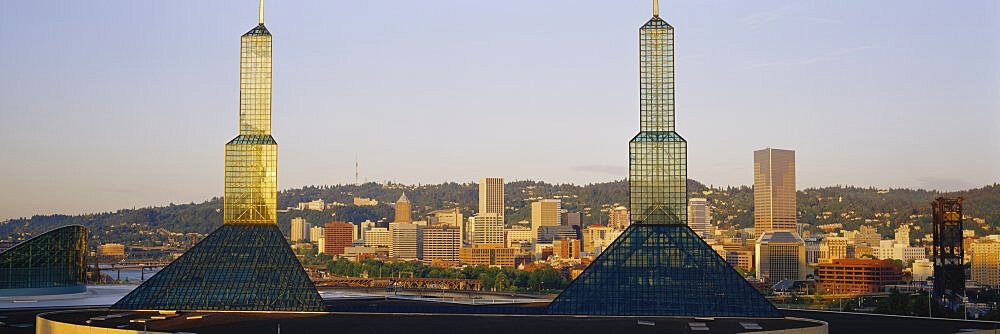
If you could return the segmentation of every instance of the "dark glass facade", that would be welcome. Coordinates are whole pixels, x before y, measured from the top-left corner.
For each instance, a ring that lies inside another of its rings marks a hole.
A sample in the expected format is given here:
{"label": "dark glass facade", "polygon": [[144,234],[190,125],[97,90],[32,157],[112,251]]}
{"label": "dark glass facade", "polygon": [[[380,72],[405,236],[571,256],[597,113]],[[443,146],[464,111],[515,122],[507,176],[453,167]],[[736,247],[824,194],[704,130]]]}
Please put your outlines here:
{"label": "dark glass facade", "polygon": [[322,300],[313,284],[276,225],[268,224],[228,224],[220,227],[173,262],[113,305],[113,309],[146,310],[217,310],[240,311],[324,311]]}
{"label": "dark glass facade", "polygon": [[934,296],[940,298],[947,296],[965,296],[965,272],[962,215],[962,197],[954,198],[945,198],[941,197],[932,202],[933,214],[933,240],[932,255],[934,263]]}
{"label": "dark glass facade", "polygon": [[633,224],[604,252],[562,293],[551,303],[548,310],[550,314],[605,315],[626,316],[780,317],[781,313],[686,225],[670,224]]}
{"label": "dark glass facade", "polygon": [[86,259],[88,230],[82,226],[66,226],[39,235],[0,253],[0,296],[37,295],[86,292]]}

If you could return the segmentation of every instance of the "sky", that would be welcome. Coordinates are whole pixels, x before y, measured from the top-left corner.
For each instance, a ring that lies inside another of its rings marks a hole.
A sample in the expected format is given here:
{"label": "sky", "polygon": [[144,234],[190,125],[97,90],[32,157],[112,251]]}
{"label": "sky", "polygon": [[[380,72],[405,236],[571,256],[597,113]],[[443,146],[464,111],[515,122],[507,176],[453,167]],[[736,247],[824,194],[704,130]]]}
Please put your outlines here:
{"label": "sky", "polygon": [[[265,22],[274,36],[273,134],[279,144],[279,188],[354,183],[357,160],[362,181],[419,184],[474,181],[487,176],[581,184],[623,179],[627,176],[627,142],[638,130],[638,27],[651,17],[649,1],[588,0],[270,1],[266,5]],[[750,185],[753,178],[752,151],[767,147],[796,150],[798,188],[837,185],[953,190],[974,188],[1000,181],[1000,1],[851,0],[663,1],[660,15],[676,28],[677,131],[689,141],[689,177],[710,185]],[[51,213],[86,213],[173,203],[200,202],[223,193],[223,144],[237,134],[239,36],[257,24],[256,0],[94,1],[7,0],[0,10],[0,219]]]}

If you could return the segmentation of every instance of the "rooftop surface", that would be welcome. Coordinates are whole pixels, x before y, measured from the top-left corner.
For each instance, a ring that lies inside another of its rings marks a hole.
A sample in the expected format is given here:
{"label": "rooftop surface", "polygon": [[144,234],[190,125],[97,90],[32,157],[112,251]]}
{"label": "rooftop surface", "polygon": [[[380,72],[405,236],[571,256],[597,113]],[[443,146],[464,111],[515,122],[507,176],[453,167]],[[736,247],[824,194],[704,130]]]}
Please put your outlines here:
{"label": "rooftop surface", "polygon": [[[705,327],[712,333],[737,333],[820,326],[819,323],[790,319],[745,319],[725,318],[707,319],[656,317],[593,317],[534,315],[472,315],[442,314],[328,313],[320,314],[298,313],[242,313],[186,312],[167,319],[146,321],[146,330],[160,332],[231,333],[237,334],[275,333],[280,325],[282,331],[290,333],[312,333],[328,331],[335,328],[337,332],[354,333],[386,333],[395,332],[418,333],[440,333],[444,328],[460,329],[464,332],[481,334],[521,332],[536,333],[563,331],[575,333],[606,333],[624,330],[630,333],[678,333],[691,332],[694,327]],[[125,312],[110,310],[79,310],[46,314],[45,318],[62,322],[83,324],[91,319],[91,326],[143,330],[143,323],[137,322],[159,314],[152,312]],[[114,318],[104,318],[111,314]]]}

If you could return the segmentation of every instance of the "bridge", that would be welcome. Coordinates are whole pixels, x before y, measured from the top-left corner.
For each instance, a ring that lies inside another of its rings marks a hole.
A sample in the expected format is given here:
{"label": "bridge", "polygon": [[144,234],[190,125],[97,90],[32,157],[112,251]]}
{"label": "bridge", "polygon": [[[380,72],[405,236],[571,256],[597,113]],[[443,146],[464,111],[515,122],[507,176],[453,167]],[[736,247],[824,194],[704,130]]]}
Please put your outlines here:
{"label": "bridge", "polygon": [[397,287],[409,289],[430,289],[453,290],[464,290],[477,291],[481,289],[481,282],[477,279],[423,278],[373,278],[351,277],[332,277],[330,278],[321,278],[312,280],[317,286],[334,287],[347,287],[380,288]]}

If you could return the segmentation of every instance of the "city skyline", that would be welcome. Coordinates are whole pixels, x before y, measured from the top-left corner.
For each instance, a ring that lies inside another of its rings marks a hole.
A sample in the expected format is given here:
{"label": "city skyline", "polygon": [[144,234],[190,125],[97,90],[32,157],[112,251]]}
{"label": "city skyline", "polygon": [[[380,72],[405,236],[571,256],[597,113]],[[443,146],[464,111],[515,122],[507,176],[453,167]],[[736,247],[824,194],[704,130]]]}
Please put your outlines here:
{"label": "city skyline", "polygon": [[[353,182],[355,155],[360,157],[362,180],[424,183],[472,181],[484,175],[582,184],[626,177],[620,140],[635,133],[636,78],[633,24],[648,5],[647,1],[625,3],[479,4],[317,4],[272,7],[268,19],[289,32],[282,52],[274,56],[283,90],[275,92],[276,135],[293,138],[284,144],[280,188]],[[677,78],[685,137],[702,145],[690,149],[691,178],[713,185],[751,184],[750,151],[767,146],[796,149],[801,188],[839,184],[884,187],[963,189],[993,183],[1000,164],[995,130],[997,100],[996,47],[981,40],[996,40],[995,3],[957,8],[920,2],[899,6],[898,23],[887,24],[872,13],[851,10],[864,4],[801,4],[785,2],[713,7],[672,1],[661,6],[692,34],[677,41],[684,65]],[[0,39],[13,46],[0,51],[9,58],[0,68],[11,74],[5,84],[0,154],[18,163],[2,164],[0,219],[50,213],[81,213],[204,200],[218,195],[218,136],[231,129],[233,107],[230,27],[257,15],[255,8],[236,1],[208,4],[123,4],[122,8],[106,8],[98,23],[77,4],[14,3],[0,27],[33,21],[23,29],[1,29]],[[75,45],[82,55],[68,59],[39,37],[68,24],[94,39],[83,45],[58,34],[49,38],[56,45]],[[350,24],[403,10],[418,13],[368,32],[345,28]],[[453,31],[452,26],[472,27],[459,15],[433,22],[442,13],[467,13],[493,24],[494,30]],[[364,56],[382,60],[396,48],[408,48],[414,55],[375,72]],[[920,53],[928,36],[960,56],[961,62]],[[378,119],[379,112],[398,118],[407,125],[384,124],[374,131],[346,124]],[[933,17],[943,25],[918,37],[900,26]],[[480,83],[487,93],[452,99],[438,99],[446,92]],[[412,93],[404,88],[428,70],[445,76]],[[555,61],[558,48],[580,49],[567,65]],[[320,21],[323,6],[331,6],[344,23]],[[372,105],[371,94],[393,94],[408,105],[390,101]],[[765,52],[751,46],[784,45],[766,35],[776,33],[791,45]],[[463,59],[447,66],[431,58],[445,54],[461,54]],[[590,28],[564,30],[573,17],[587,18]],[[815,42],[789,30],[806,27],[824,38]],[[514,101],[471,109],[471,103],[482,98]],[[749,114],[788,119],[771,125],[751,121]],[[957,144],[956,164],[935,159]],[[529,54],[500,53],[502,46],[532,47]],[[523,143],[549,140],[560,150],[529,146]],[[929,101],[920,98],[925,87],[943,90]],[[488,129],[478,125],[490,114],[503,114]],[[456,131],[419,131],[445,122]],[[76,165],[71,170],[53,156],[72,157]],[[491,155],[464,155],[469,148],[498,152]],[[451,65],[472,76],[446,76]],[[150,36],[162,37],[162,45],[144,42]],[[568,131],[549,131],[554,120]],[[714,97],[723,92],[734,99],[730,103]],[[146,14],[117,17],[118,10]],[[313,46],[339,41],[334,49]],[[861,27],[875,28],[867,36],[859,33]],[[108,133],[135,140],[114,141]],[[486,47],[488,52],[468,50],[468,46]],[[932,130],[947,136],[917,135]],[[745,130],[725,124],[751,124]],[[83,135],[78,126],[97,130]],[[747,97],[768,89],[776,93]],[[137,107],[146,100],[158,105]],[[948,31],[964,32],[953,39]],[[808,126],[822,121],[821,130]],[[930,112],[947,112],[946,119]]]}

